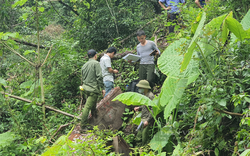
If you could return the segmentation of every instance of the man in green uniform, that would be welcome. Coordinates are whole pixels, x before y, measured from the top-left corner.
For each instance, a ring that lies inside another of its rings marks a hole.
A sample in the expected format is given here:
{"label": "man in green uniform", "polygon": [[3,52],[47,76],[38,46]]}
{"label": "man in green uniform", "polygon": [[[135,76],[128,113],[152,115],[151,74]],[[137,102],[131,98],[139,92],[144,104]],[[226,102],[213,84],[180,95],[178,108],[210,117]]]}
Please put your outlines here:
{"label": "man in green uniform", "polygon": [[[147,144],[148,143],[149,135],[149,127],[154,120],[150,111],[153,113],[152,109],[150,108],[151,110],[148,109],[147,106],[143,105],[144,106],[136,107],[133,109],[136,111],[142,111],[141,114],[141,122],[142,126],[140,127],[136,136],[136,140],[137,142],[141,141],[141,146],[143,146]],[[151,88],[148,81],[146,80],[140,80],[138,84],[135,86],[139,87],[138,92],[146,96],[150,99],[153,100],[155,96],[154,95],[151,91],[149,91]]]}
{"label": "man in green uniform", "polygon": [[87,95],[87,99],[84,108],[81,118],[81,127],[82,129],[86,129],[87,127],[87,123],[89,112],[90,110],[92,115],[92,116],[97,117],[96,104],[98,96],[104,87],[102,74],[102,70],[98,61],[97,60],[97,52],[93,49],[92,49],[87,52],[89,59],[89,61],[85,63],[82,67],[81,71],[82,75],[82,81],[83,83],[82,88],[84,89],[84,93]]}

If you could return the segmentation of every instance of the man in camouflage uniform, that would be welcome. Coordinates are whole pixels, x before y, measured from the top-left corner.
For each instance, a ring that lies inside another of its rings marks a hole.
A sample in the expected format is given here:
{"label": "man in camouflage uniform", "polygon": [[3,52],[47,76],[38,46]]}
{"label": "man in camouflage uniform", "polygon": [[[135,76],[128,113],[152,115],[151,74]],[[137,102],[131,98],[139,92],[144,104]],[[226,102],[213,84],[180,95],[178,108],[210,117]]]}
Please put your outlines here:
{"label": "man in camouflage uniform", "polygon": [[[150,111],[153,113],[152,109],[150,108],[151,110],[148,109],[147,106],[143,105],[144,106],[136,107],[133,109],[136,111],[142,111],[141,114],[141,121],[143,125],[143,126],[140,127],[136,136],[136,142],[142,141],[141,142],[141,146],[143,146],[147,144],[148,143],[149,133],[149,128],[151,124],[154,120]],[[135,86],[139,87],[138,92],[146,96],[150,99],[153,100],[155,96],[154,95],[151,91],[149,91],[151,88],[148,81],[146,80],[140,80],[138,84]]]}
{"label": "man in camouflage uniform", "polygon": [[87,126],[87,122],[89,113],[90,110],[92,115],[92,116],[97,117],[96,104],[98,96],[101,92],[102,88],[104,88],[102,73],[102,70],[98,61],[97,60],[97,52],[93,49],[92,49],[87,52],[89,59],[89,61],[85,63],[82,67],[81,71],[82,75],[82,81],[83,83],[82,88],[84,89],[84,93],[87,95],[87,99],[84,108],[81,118],[81,127],[83,130],[89,128],[85,126]]}

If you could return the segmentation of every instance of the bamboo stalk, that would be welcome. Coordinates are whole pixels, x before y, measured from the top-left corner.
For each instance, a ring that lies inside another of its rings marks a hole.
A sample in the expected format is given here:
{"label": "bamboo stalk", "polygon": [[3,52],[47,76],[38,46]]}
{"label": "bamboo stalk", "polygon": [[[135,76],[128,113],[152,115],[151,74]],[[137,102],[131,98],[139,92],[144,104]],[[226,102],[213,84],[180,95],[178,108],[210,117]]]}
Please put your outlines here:
{"label": "bamboo stalk", "polygon": [[[81,119],[79,116],[76,116],[60,110],[54,108],[46,105],[44,105],[46,109],[48,109],[64,115],[74,118]],[[26,102],[30,103],[34,102],[28,99],[23,98],[18,96],[12,95],[4,92],[0,92],[2,93],[0,94],[7,95],[12,98]],[[36,103],[36,105],[40,106],[44,106],[42,104],[38,103]]]}
{"label": "bamboo stalk", "polygon": [[35,67],[36,65],[34,63],[30,61],[26,58],[10,47],[4,42],[0,41],[0,43],[1,43],[11,51],[13,52],[20,57],[26,61],[30,64]]}
{"label": "bamboo stalk", "polygon": [[[44,106],[45,101],[44,90],[43,81],[42,70],[40,56],[40,43],[39,28],[39,20],[38,5],[38,0],[36,3],[36,18],[37,34],[37,45],[38,61],[38,67],[39,75],[41,90],[41,98],[42,106],[43,118],[43,122],[46,123],[46,120],[45,105]],[[43,132],[45,132],[44,128],[43,127]]]}

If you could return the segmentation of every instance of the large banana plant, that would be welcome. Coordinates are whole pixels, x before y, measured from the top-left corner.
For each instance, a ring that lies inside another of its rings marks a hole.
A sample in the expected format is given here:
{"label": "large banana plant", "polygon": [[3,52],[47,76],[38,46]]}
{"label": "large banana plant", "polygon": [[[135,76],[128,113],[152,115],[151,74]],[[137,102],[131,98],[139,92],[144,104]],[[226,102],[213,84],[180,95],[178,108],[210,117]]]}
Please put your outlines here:
{"label": "large banana plant", "polygon": [[[162,86],[160,95],[154,102],[142,95],[135,93],[130,92],[121,94],[114,99],[122,102],[127,105],[144,105],[151,106],[157,111],[153,114],[154,119],[158,113],[164,109],[164,117],[167,121],[174,109],[178,106],[183,93],[184,93],[186,87],[197,79],[200,73],[199,64],[201,59],[205,63],[206,67],[213,77],[213,70],[211,69],[211,65],[207,61],[206,57],[212,53],[222,45],[225,43],[228,38],[229,30],[237,37],[231,37],[231,42],[234,42],[236,39],[243,40],[250,37],[250,26],[249,22],[250,14],[249,10],[247,14],[243,19],[241,23],[240,23],[232,17],[232,12],[218,17],[212,20],[207,24],[205,26],[206,14],[204,11],[201,17],[199,24],[191,40],[182,38],[174,42],[165,49],[161,56],[158,60],[158,66],[162,73],[168,76],[167,77]],[[174,123],[173,126],[169,126],[169,125],[162,127],[159,124],[160,130],[154,136],[150,143],[151,149],[160,151],[168,142],[171,135],[174,135],[174,131],[173,128],[175,128]],[[177,153],[183,150],[180,144],[177,145],[178,149]],[[198,53],[202,56],[199,60]],[[172,124],[174,122],[172,119]]]}

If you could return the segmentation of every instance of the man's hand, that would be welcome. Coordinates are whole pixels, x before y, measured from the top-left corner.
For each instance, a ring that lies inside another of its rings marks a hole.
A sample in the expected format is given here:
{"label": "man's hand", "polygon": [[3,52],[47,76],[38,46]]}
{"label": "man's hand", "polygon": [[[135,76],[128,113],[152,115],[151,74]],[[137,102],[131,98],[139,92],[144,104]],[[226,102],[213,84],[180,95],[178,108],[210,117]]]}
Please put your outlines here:
{"label": "man's hand", "polygon": [[148,125],[148,121],[145,121],[144,123],[144,127],[146,127]]}
{"label": "man's hand", "polygon": [[136,111],[139,111],[139,107],[134,107],[135,112]]}
{"label": "man's hand", "polygon": [[105,92],[106,94],[105,90],[102,90],[102,94],[104,98]]}
{"label": "man's hand", "polygon": [[164,8],[164,10],[171,10],[171,6],[166,7],[168,8]]}
{"label": "man's hand", "polygon": [[155,54],[155,55],[159,55],[159,51],[158,50]]}
{"label": "man's hand", "polygon": [[117,74],[118,72],[119,71],[115,69],[114,68],[113,73]]}

